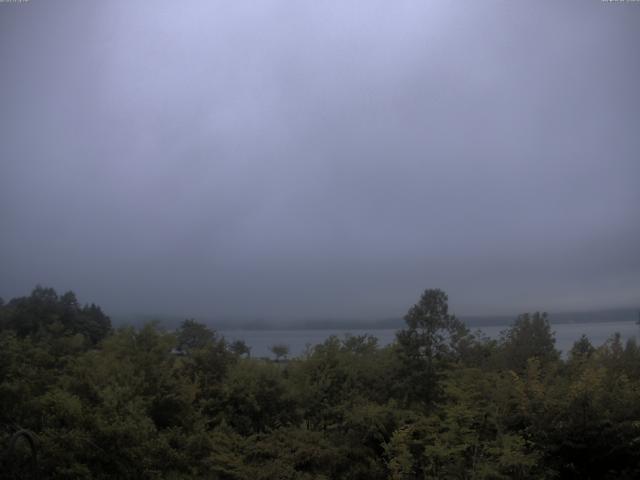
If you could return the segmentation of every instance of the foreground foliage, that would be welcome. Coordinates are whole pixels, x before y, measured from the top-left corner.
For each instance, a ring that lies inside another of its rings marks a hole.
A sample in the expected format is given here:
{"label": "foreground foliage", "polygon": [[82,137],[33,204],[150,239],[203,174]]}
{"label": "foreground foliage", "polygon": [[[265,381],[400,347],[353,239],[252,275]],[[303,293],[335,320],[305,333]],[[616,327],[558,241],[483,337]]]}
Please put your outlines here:
{"label": "foreground foliage", "polygon": [[[585,338],[579,339],[565,358],[560,358],[545,314],[521,315],[497,342],[474,334],[449,312],[445,293],[428,289],[406,316],[407,325],[394,344],[381,348],[371,336],[331,337],[299,358],[282,361],[287,352],[276,351],[277,361],[250,358],[246,344],[229,344],[205,325],[187,319],[176,332],[165,331],[156,324],[112,330],[108,317],[96,305],[80,306],[72,292],[58,296],[54,290],[37,287],[30,296],[0,303],[0,445],[4,450],[12,433],[21,428],[35,432],[39,441],[39,468],[44,478],[210,479],[417,479],[640,478],[640,350],[633,339],[623,345],[618,335],[596,348]],[[19,458],[5,457],[0,474],[10,478]]]}

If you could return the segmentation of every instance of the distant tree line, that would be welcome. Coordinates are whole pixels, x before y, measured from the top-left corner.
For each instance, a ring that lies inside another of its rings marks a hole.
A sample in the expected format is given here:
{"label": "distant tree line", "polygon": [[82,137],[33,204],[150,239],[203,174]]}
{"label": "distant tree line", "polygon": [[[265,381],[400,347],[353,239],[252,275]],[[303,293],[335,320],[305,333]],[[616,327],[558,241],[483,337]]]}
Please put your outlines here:
{"label": "distant tree line", "polygon": [[32,431],[37,443],[39,478],[64,479],[369,479],[640,479],[640,351],[634,339],[623,344],[618,334],[596,347],[585,337],[578,339],[565,359],[556,349],[548,317],[545,313],[522,314],[495,340],[472,332],[449,311],[447,295],[440,290],[426,290],[405,317],[406,325],[391,345],[381,347],[372,335],[332,337],[283,363],[289,352],[284,345],[273,345],[276,361],[252,358],[244,342],[229,343],[208,326],[189,318],[176,331],[168,331],[153,322],[140,327],[112,328],[109,318],[96,305],[80,305],[72,292],[58,295],[53,289],[38,287],[29,295],[0,304],[0,478],[14,478],[29,452],[17,450],[3,456],[16,431]]}

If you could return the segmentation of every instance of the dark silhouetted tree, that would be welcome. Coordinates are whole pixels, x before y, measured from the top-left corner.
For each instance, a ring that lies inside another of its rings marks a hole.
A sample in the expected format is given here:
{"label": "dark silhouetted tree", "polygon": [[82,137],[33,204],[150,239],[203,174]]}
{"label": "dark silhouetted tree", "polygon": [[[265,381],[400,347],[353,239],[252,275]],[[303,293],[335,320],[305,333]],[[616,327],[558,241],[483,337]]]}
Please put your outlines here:
{"label": "dark silhouetted tree", "polygon": [[232,342],[229,346],[230,350],[235,354],[239,356],[245,355],[248,357],[250,357],[251,348],[247,345],[245,341],[241,340],[237,340]]}
{"label": "dark silhouetted tree", "polygon": [[457,347],[460,341],[468,335],[468,329],[453,315],[449,314],[448,305],[448,298],[445,292],[439,289],[427,289],[421,296],[419,302],[410,308],[405,317],[407,328],[398,332],[397,337],[399,352],[403,362],[404,389],[407,400],[422,402],[429,404],[438,397],[438,381],[441,369],[445,364],[456,360],[459,353]]}
{"label": "dark silhouetted tree", "polygon": [[289,354],[289,346],[284,344],[277,344],[270,347],[271,352],[275,355],[277,363],[278,362],[283,358],[286,359],[286,358]]}
{"label": "dark silhouetted tree", "polygon": [[595,349],[587,337],[583,334],[580,339],[575,342],[572,347],[570,351],[570,359],[586,359],[590,357],[595,351]]}
{"label": "dark silhouetted tree", "polygon": [[185,352],[188,352],[204,348],[211,344],[216,338],[216,333],[204,324],[192,319],[186,319],[181,324],[177,332],[177,348]]}
{"label": "dark silhouetted tree", "polygon": [[528,359],[537,357],[543,365],[559,359],[559,353],[555,348],[555,339],[546,313],[535,312],[534,314],[527,313],[520,315],[511,327],[502,332],[502,342],[504,350],[506,368],[522,372],[527,366]]}

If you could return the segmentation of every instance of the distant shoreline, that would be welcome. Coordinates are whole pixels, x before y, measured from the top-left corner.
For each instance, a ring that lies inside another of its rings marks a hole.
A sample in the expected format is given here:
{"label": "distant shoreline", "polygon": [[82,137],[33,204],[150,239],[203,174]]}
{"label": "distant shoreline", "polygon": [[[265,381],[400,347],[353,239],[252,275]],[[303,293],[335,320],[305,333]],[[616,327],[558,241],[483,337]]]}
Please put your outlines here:
{"label": "distant shoreline", "polygon": [[[404,324],[396,325],[362,324],[353,324],[336,326],[332,325],[319,326],[297,325],[269,326],[264,326],[244,325],[240,326],[232,325],[218,325],[214,324],[213,326],[216,330],[233,331],[279,331],[302,330],[387,330],[395,329],[398,330],[404,328]],[[550,325],[586,324],[607,323],[635,323],[635,320],[599,320],[577,321],[550,321]],[[489,323],[474,323],[470,324],[465,322],[468,328],[472,330],[484,327],[507,327],[515,321],[511,319],[507,322],[501,323],[497,322]]]}
{"label": "distant shoreline", "polygon": [[[400,329],[404,328],[404,319],[396,318],[368,321],[357,319],[324,319],[282,322],[263,320],[251,321],[209,320],[197,317],[196,319],[217,330],[233,331],[240,330],[261,330],[265,331],[302,330],[361,330]],[[549,313],[549,320],[552,325],[596,323],[637,322],[639,317],[639,309],[612,309],[598,311],[578,312]],[[185,317],[158,315],[116,315],[111,318],[116,326],[132,325],[136,326],[155,321],[169,329],[177,328]],[[489,327],[510,326],[515,320],[518,315],[489,315],[485,316],[473,315],[458,316],[472,330],[483,327]]]}

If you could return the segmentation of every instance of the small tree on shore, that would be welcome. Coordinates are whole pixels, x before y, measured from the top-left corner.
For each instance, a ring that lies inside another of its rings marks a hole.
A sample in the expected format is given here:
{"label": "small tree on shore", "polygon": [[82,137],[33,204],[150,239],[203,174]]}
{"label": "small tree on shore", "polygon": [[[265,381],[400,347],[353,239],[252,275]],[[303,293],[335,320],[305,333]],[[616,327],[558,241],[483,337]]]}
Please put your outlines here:
{"label": "small tree on shore", "polygon": [[279,362],[281,358],[282,358],[286,359],[289,354],[290,350],[288,345],[282,344],[277,344],[270,347],[271,352],[275,355],[276,358],[276,362]]}

